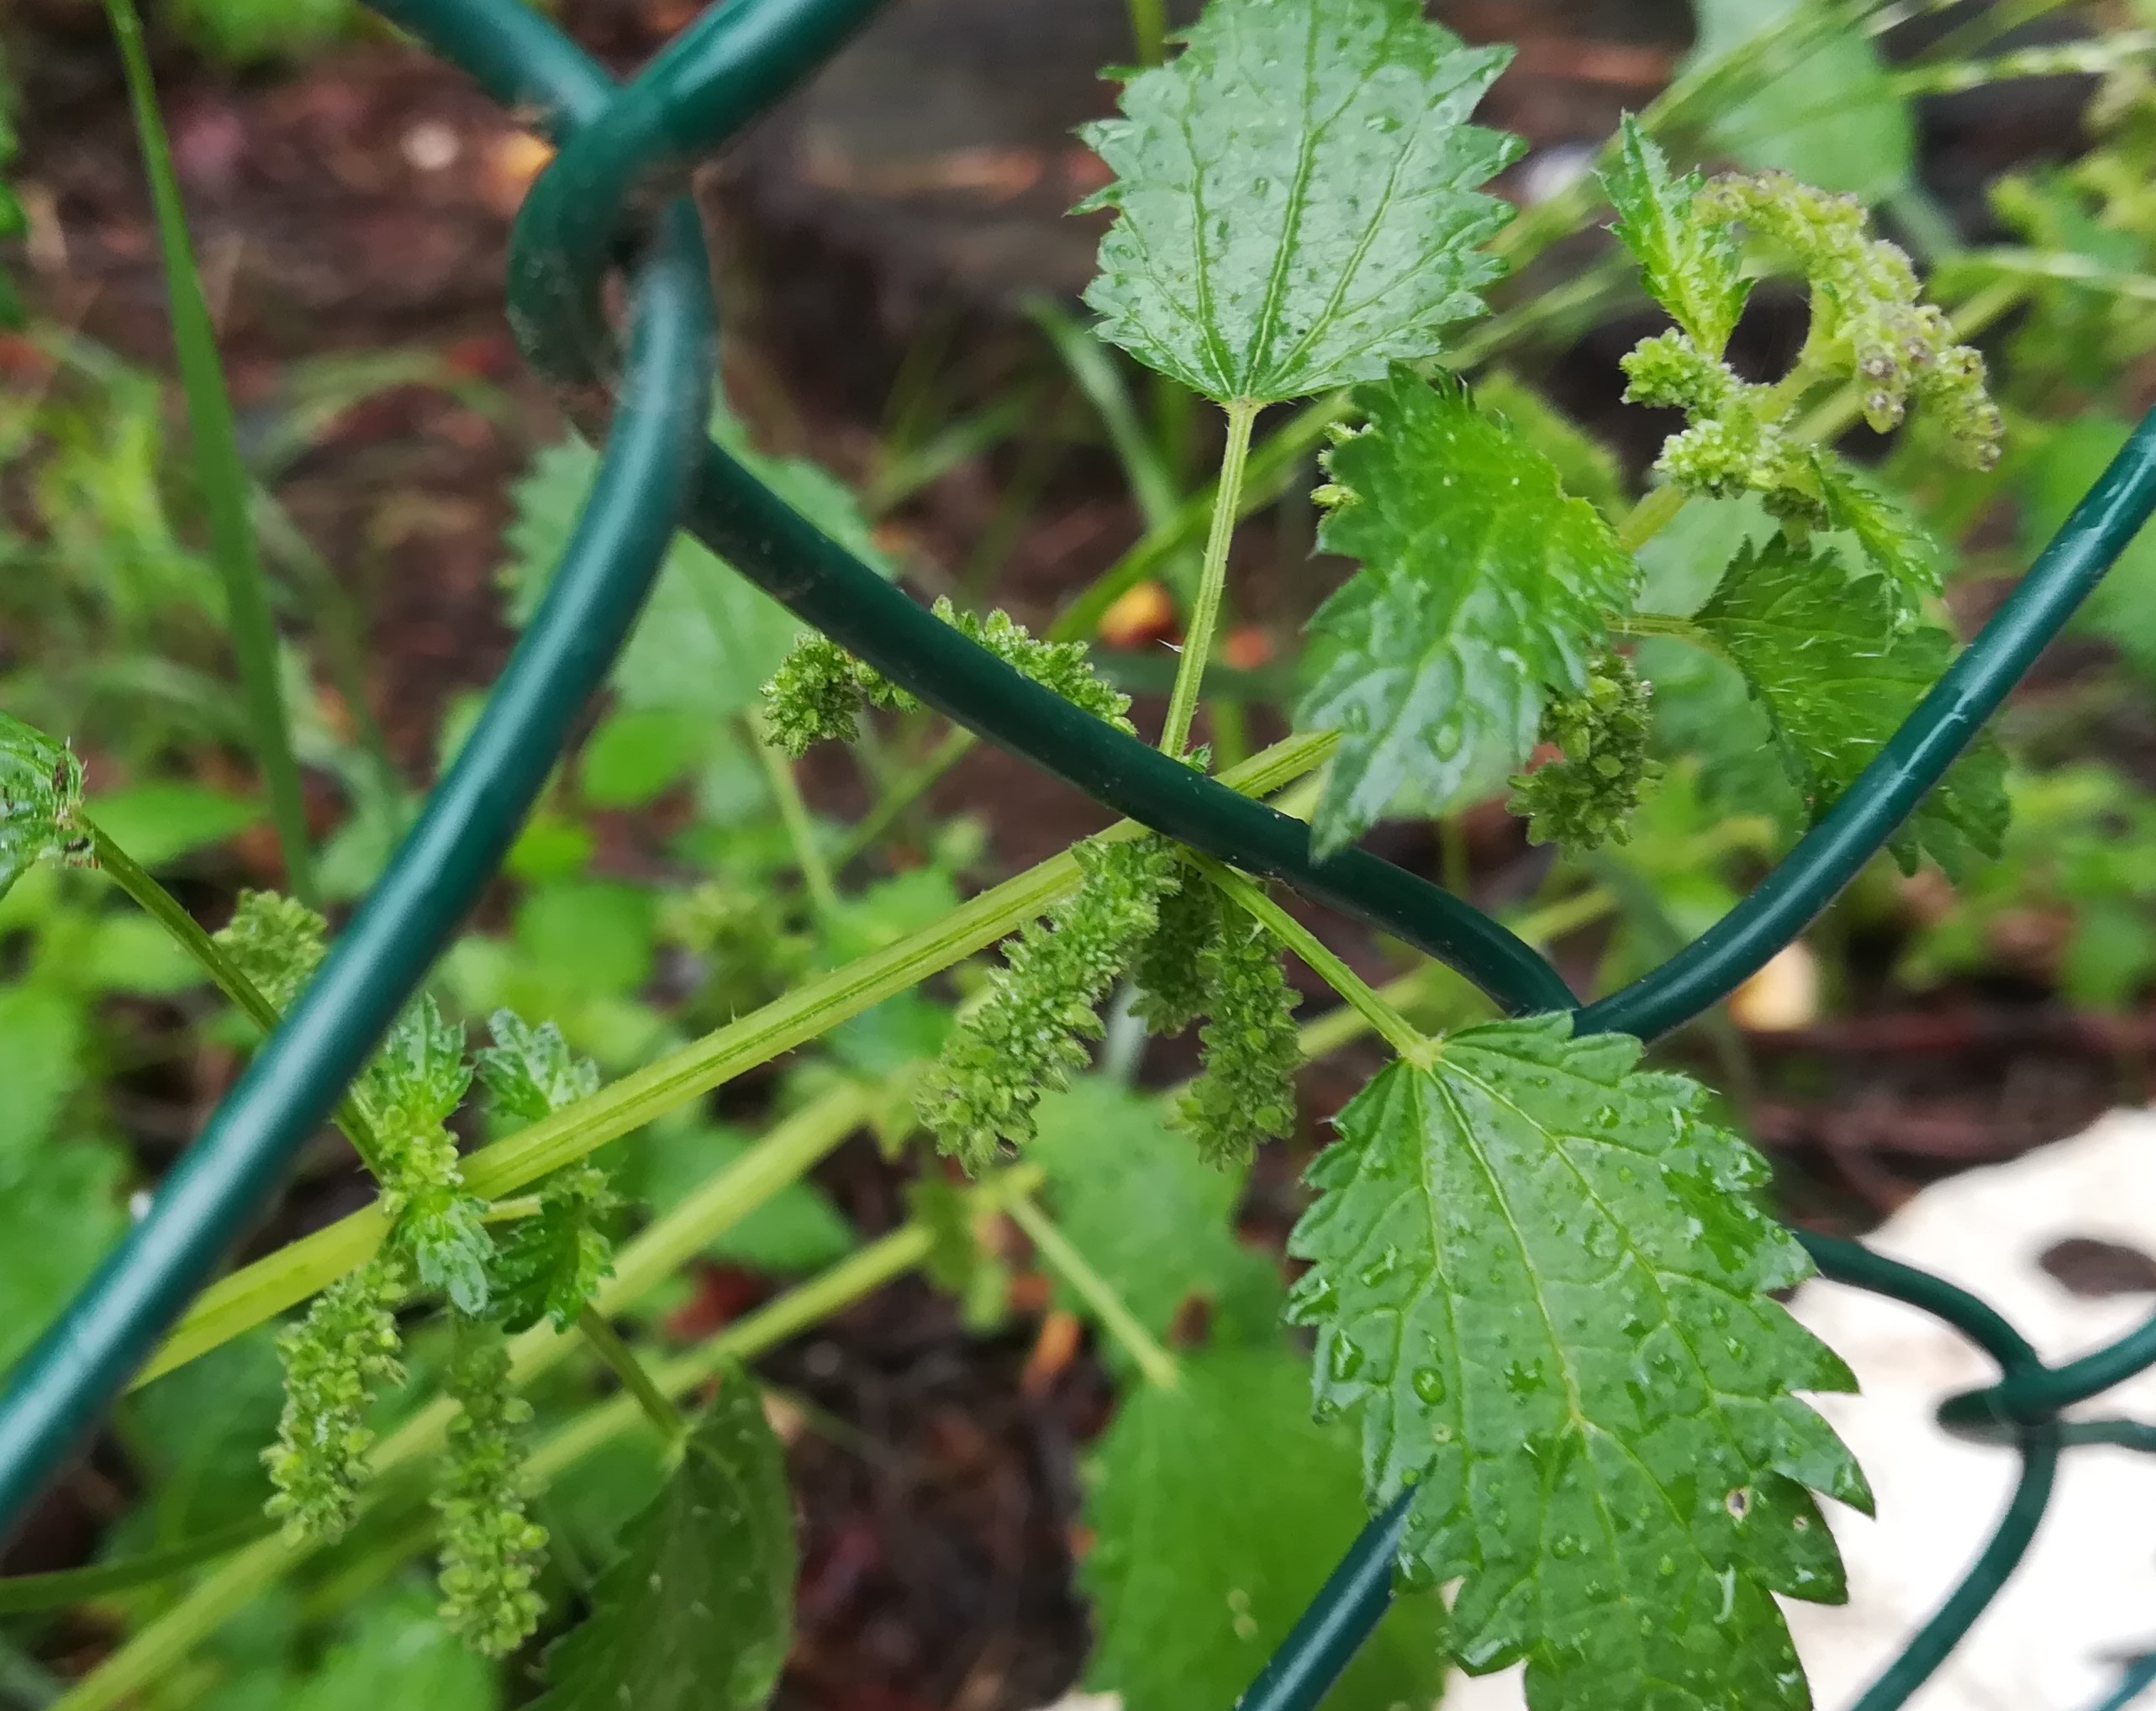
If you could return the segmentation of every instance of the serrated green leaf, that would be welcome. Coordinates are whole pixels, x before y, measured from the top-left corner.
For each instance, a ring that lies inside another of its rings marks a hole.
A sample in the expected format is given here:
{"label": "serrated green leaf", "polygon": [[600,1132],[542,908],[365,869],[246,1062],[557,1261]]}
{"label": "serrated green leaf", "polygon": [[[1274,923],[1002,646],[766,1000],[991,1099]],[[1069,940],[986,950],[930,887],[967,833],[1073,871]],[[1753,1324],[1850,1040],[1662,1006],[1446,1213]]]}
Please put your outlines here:
{"label": "serrated green leaf", "polygon": [[1700,798],[1725,813],[1753,815],[1768,819],[1781,840],[1791,841],[1805,825],[1805,807],[1778,754],[1771,725],[1742,674],[1729,661],[1671,638],[1650,636],[1638,644],[1635,663],[1653,687],[1656,752],[1677,761],[1687,757],[1697,761],[1696,781]]}
{"label": "serrated green leaf", "polygon": [[[1853,582],[1838,565],[1779,537],[1763,548],[1745,550],[1694,622],[1743,674],[1771,727],[1781,759],[1815,822],[1854,781],[1948,666],[1956,650],[1946,631],[1927,626],[1896,629],[1895,603],[1875,577]],[[1980,738],[1895,834],[1888,845],[1906,872],[1927,854],[1951,877],[1980,856],[1997,856],[2008,819],[2002,757],[1995,745]]]}
{"label": "serrated green leaf", "polygon": [[1794,1391],[1853,1389],[1848,1370],[1769,1297],[1809,1273],[1803,1250],[1756,1203],[1767,1166],[1747,1145],[1700,1115],[1705,1090],[1684,1077],[1638,1070],[1639,1043],[1622,1035],[1574,1039],[1567,1016],[1478,1026],[1446,1038],[1429,1067],[1399,1061],[1379,1074],[1340,1114],[1339,1139],[1310,1170],[1318,1198],[1291,1236],[1290,1252],[1314,1262],[1294,1294],[1290,1316],[1317,1329],[1315,1393],[1320,1407],[1360,1414],[1367,1501],[1379,1507],[1414,1486],[1402,1559],[1422,1583],[1460,1582],[1452,1606],[1455,1655],[1477,1673],[1526,1656],[1528,1699],[1540,1711],[1802,1708],[1809,1704],[1800,1668],[1771,1592],[1820,1601],[1842,1596],[1839,1558],[1806,1486],[1863,1507],[1869,1497],[1848,1452]]}
{"label": "serrated green leaf", "polygon": [[1616,455],[1534,387],[1505,370],[1495,370],[1479,375],[1475,381],[1475,397],[1485,411],[1504,419],[1526,442],[1550,461],[1567,492],[1587,501],[1614,522],[1629,508],[1630,503]]}
{"label": "serrated green leaf", "polygon": [[1500,271],[1478,248],[1510,215],[1502,203],[1477,190],[1521,151],[1517,140],[1465,123],[1510,50],[1464,48],[1449,31],[1424,20],[1420,0],[1212,0],[1172,64],[1137,74],[1122,91],[1120,117],[1086,127],[1082,134],[1117,176],[1090,204],[1118,209],[1085,301],[1102,317],[1098,333],[1158,371],[1216,400],[1287,400],[1384,373],[1389,362],[1436,355],[1446,327],[1484,312],[1479,292]]}
{"label": "serrated green leaf", "polygon": [[593,1593],[593,1614],[548,1650],[549,1686],[535,1711],[761,1711],[774,1687],[790,1640],[797,1552],[782,1449],[766,1421],[757,1387],[736,1367],[723,1376],[719,1395],[688,1439],[681,1461],[661,1494],[625,1529],[621,1555],[604,1572]]}
{"label": "serrated green leaf", "polygon": [[1315,825],[1314,843],[1322,855],[1359,837],[1405,790],[1439,803],[1493,767],[1516,768],[1532,749],[1547,692],[1579,692],[1604,640],[1605,613],[1629,609],[1637,571],[1607,523],[1586,501],[1566,496],[1553,466],[1507,424],[1483,414],[1459,383],[1444,376],[1432,385],[1400,368],[1355,395],[1370,425],[1333,450],[1326,467],[1345,497],[1325,519],[1319,545],[1359,561],[1363,569],[1321,606],[1310,624],[1317,677],[1298,710],[1299,724],[1342,732]]}
{"label": "serrated green leaf", "polygon": [[560,1331],[572,1329],[601,1282],[612,1273],[612,1244],[601,1223],[614,1203],[604,1171],[587,1166],[559,1172],[546,1187],[539,1211],[514,1224],[491,1261],[491,1301],[505,1329],[517,1334],[549,1319]]}
{"label": "serrated green leaf", "polygon": [[[1041,1101],[1038,1134],[1027,1156],[1047,1171],[1046,1198],[1064,1232],[1150,1331],[1164,1335],[1183,1303],[1194,1297],[1216,1302],[1243,1285],[1263,1260],[1236,1240],[1231,1220],[1241,1197],[1243,1174],[1204,1163],[1190,1137],[1171,1126],[1164,1107],[1099,1077],[1086,1077]],[[1082,1308],[1080,1298],[1066,1291],[1066,1304]]]}
{"label": "serrated green leaf", "polygon": [[0,893],[4,893],[32,863],[43,860],[82,856],[88,843],[75,819],[82,796],[84,774],[82,762],[67,746],[22,720],[0,713]]}
{"label": "serrated green leaf", "polygon": [[[1202,1350],[1183,1356],[1175,1387],[1134,1386],[1094,1454],[1082,1521],[1094,1536],[1079,1575],[1093,1602],[1096,1645],[1086,1675],[1090,1688],[1121,1694],[1123,1711],[1181,1711],[1230,1705],[1256,1676],[1357,1530],[1358,1463],[1352,1436],[1310,1420],[1304,1366],[1277,1341],[1262,1348]],[[1329,1711],[1383,1711],[1433,1703],[1445,1674],[1442,1606],[1432,1593],[1400,1598],[1325,1701]]]}
{"label": "serrated green leaf", "polygon": [[572,1052],[556,1024],[550,1020],[534,1027],[512,1010],[500,1008],[488,1019],[493,1044],[477,1053],[477,1072],[493,1116],[509,1124],[528,1124],[597,1091],[600,1079],[596,1064]]}
{"label": "serrated green leaf", "polygon": [[[761,687],[804,631],[798,619],[685,534],[676,538],[641,619],[609,677],[623,706],[643,709],[670,709],[717,719],[754,706]],[[581,512],[597,467],[597,455],[580,440],[570,440],[542,450],[514,491],[515,516],[505,536],[510,561],[503,573],[514,619],[521,625],[535,610]],[[720,410],[711,423],[714,437],[794,509],[883,575],[892,574],[851,492],[824,470],[804,460],[767,456],[749,445],[741,423]]]}
{"label": "serrated green leaf", "polygon": [[1812,455],[1827,528],[1848,533],[1868,565],[1877,572],[1893,602],[1898,621],[1906,622],[1922,613],[1926,603],[1940,594],[1942,549],[1914,514],[1844,459],[1828,450]]}
{"label": "serrated green leaf", "polygon": [[1740,247],[1727,224],[1700,218],[1693,207],[1705,181],[1699,171],[1673,176],[1663,151],[1629,113],[1623,118],[1617,162],[1600,178],[1619,218],[1611,229],[1640,265],[1644,287],[1705,355],[1719,360],[1746,304],[1752,285],[1740,271]]}
{"label": "serrated green leaf", "polygon": [[380,1125],[385,1129],[416,1133],[440,1126],[457,1108],[469,1087],[472,1074],[465,1062],[466,1037],[461,1025],[445,1019],[432,993],[423,992],[397,1018],[362,1082]]}
{"label": "serrated green leaf", "polygon": [[1672,522],[1639,549],[1636,555],[1643,576],[1637,603],[1641,610],[1681,616],[1690,614],[1710,597],[1726,568],[1746,543],[1761,543],[1778,531],[1779,525],[1756,492],[1737,498],[1690,497]]}

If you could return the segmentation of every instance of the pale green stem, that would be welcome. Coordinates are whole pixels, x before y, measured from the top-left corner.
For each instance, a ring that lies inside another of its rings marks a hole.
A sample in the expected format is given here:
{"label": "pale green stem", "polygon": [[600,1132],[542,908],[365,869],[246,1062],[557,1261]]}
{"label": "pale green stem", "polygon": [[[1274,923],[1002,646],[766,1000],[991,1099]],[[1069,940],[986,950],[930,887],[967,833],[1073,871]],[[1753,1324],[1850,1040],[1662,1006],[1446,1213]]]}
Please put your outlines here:
{"label": "pale green stem", "polygon": [[1120,1294],[1088,1261],[1081,1250],[1027,1197],[1013,1195],[1002,1201],[1002,1208],[1033,1244],[1041,1256],[1089,1307],[1103,1325],[1130,1356],[1147,1382],[1158,1387],[1172,1387],[1179,1382],[1180,1372],[1174,1357],[1136,1319]]}
{"label": "pale green stem", "polygon": [[1445,889],[1461,898],[1467,898],[1472,887],[1472,857],[1464,813],[1442,814],[1437,821],[1441,878]]}
{"label": "pale green stem", "polygon": [[1688,502],[1689,495],[1673,483],[1653,487],[1636,503],[1619,524],[1616,533],[1619,545],[1627,553],[1635,553],[1673,521]]}
{"label": "pale green stem", "polygon": [[96,864],[132,900],[163,928],[170,937],[192,957],[220,989],[266,1031],[275,1029],[281,1019],[279,1012],[177,899],[87,816],[78,812],[72,821],[90,840]]}
{"label": "pale green stem", "polygon": [[1415,1028],[1317,937],[1290,915],[1262,889],[1222,863],[1190,851],[1193,860],[1221,892],[1263,925],[1362,1015],[1405,1061],[1423,1065],[1431,1061],[1432,1042]]}
{"label": "pale green stem", "polygon": [[482,1221],[488,1224],[519,1221],[535,1215],[540,1210],[544,1203],[540,1196],[519,1196],[498,1201],[489,1205],[482,1214]]}
{"label": "pale green stem", "polygon": [[1229,549],[1236,527],[1253,425],[1261,406],[1253,401],[1237,399],[1226,405],[1226,438],[1216,490],[1212,521],[1200,566],[1199,587],[1184,635],[1175,681],[1159,745],[1162,751],[1180,757],[1186,748],[1225,590]]}
{"label": "pale green stem", "polygon": [[[196,961],[214,984],[266,1033],[275,1030],[282,1019],[279,1012],[217,942],[168,892],[87,815],[76,812],[72,823],[89,839],[98,866]],[[334,1118],[372,1175],[382,1176],[380,1151],[369,1116],[349,1092],[340,1100]]]}
{"label": "pale green stem", "polygon": [[1691,619],[1663,613],[1635,612],[1610,621],[1610,628],[1614,634],[1637,639],[1654,636],[1679,639],[1720,657],[1725,655],[1724,650],[1702,626]]}
{"label": "pale green stem", "polygon": [[[736,1077],[767,1063],[1005,936],[1076,887],[1080,877],[1076,855],[1068,850],[965,903],[937,921],[814,981],[464,1160],[464,1177],[470,1192],[488,1199],[502,1198]],[[387,1231],[377,1202],[219,1281],[203,1293],[134,1381],[137,1385],[195,1358],[293,1305],[366,1261]],[[1223,782],[1252,795],[1264,796],[1314,771],[1333,750],[1336,734],[1310,733],[1291,737],[1220,777]],[[1141,827],[1125,820],[1099,834],[1094,842],[1120,842],[1141,834]]]}
{"label": "pale green stem", "polygon": [[1128,8],[1137,64],[1148,66],[1161,65],[1164,58],[1167,23],[1164,0],[1128,0]]}
{"label": "pale green stem", "polygon": [[826,923],[835,919],[841,908],[830,864],[819,842],[814,824],[800,792],[791,761],[764,740],[751,722],[748,731],[749,740],[762,762],[808,896],[816,915]]}
{"label": "pale green stem", "polygon": [[577,1328],[586,1342],[621,1382],[626,1393],[634,1398],[658,1433],[670,1454],[686,1435],[686,1421],[666,1394],[661,1390],[635,1352],[616,1332],[609,1320],[588,1303],[578,1317]]}

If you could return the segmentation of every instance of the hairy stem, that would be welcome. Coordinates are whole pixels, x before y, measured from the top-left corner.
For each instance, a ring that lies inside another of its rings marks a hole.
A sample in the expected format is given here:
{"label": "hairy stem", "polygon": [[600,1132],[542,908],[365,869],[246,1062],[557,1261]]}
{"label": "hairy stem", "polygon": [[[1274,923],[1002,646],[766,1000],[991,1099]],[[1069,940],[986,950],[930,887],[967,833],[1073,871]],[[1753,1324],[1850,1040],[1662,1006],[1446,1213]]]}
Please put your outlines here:
{"label": "hairy stem", "polygon": [[277,640],[250,517],[250,493],[212,324],[187,231],[186,217],[134,0],[104,0],[116,39],[150,187],[165,270],[175,348],[192,430],[197,472],[215,562],[222,576],[229,629],[257,762],[262,772],[292,892],[311,906],[319,902],[300,784],[279,678]]}
{"label": "hairy stem", "polygon": [[1170,1388],[1180,1382],[1180,1371],[1173,1356],[1136,1319],[1119,1292],[1097,1271],[1076,1245],[1025,1195],[1010,1195],[1001,1207],[1031,1241],[1041,1256],[1091,1308],[1101,1323],[1131,1358],[1149,1384]]}
{"label": "hairy stem", "polygon": [[[934,923],[812,982],[472,1156],[462,1162],[469,1191],[488,1200],[503,1198],[686,1103],[820,1036],[841,1023],[1004,937],[1076,887],[1081,876],[1075,854],[1067,851],[965,903]],[[137,1385],[193,1359],[310,1295],[366,1261],[387,1231],[378,1202],[226,1277],[203,1292],[133,1382]],[[1332,734],[1307,734],[1288,739],[1222,777],[1223,782],[1254,795],[1266,795],[1316,769],[1335,745]],[[1117,842],[1141,834],[1137,824],[1124,820],[1097,835]]]}
{"label": "hairy stem", "polygon": [[670,1454],[687,1434],[686,1421],[666,1394],[661,1390],[634,1351],[617,1333],[609,1321],[588,1302],[579,1316],[577,1327],[587,1343],[621,1382],[627,1394],[632,1397],[655,1428]]}
{"label": "hairy stem", "polygon": [[1225,590],[1228,552],[1236,524],[1253,426],[1260,405],[1252,401],[1237,399],[1226,405],[1227,432],[1215,500],[1213,516],[1201,563],[1199,587],[1183,640],[1178,670],[1159,745],[1162,751],[1180,757],[1186,748]]}
{"label": "hairy stem", "polygon": [[1193,860],[1225,896],[1259,922],[1368,1020],[1403,1059],[1417,1064],[1429,1061],[1432,1044],[1310,931],[1297,921],[1260,887],[1225,865],[1192,851]]}
{"label": "hairy stem", "polygon": [[1663,613],[1635,612],[1611,620],[1609,627],[1613,634],[1636,639],[1657,636],[1678,639],[1721,658],[1724,650],[1699,624],[1691,619]]}
{"label": "hairy stem", "polygon": [[1672,482],[1652,487],[1632,507],[1619,524],[1616,531],[1619,545],[1627,553],[1635,553],[1674,520],[1688,502],[1689,495]]}

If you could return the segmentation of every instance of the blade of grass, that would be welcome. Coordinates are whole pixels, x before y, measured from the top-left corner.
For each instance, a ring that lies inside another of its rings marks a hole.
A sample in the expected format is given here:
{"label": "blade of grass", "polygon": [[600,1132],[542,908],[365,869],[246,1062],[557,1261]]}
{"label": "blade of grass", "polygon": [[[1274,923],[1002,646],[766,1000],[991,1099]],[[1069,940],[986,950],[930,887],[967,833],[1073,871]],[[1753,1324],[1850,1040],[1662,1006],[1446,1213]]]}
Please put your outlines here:
{"label": "blade of grass", "polygon": [[104,0],[119,47],[151,194],[166,272],[174,344],[192,429],[197,471],[215,561],[224,581],[230,633],[258,764],[261,769],[293,895],[312,906],[319,903],[305,824],[300,780],[279,683],[276,638],[250,519],[250,482],[240,456],[229,395],[192,250],[138,13],[132,0]]}

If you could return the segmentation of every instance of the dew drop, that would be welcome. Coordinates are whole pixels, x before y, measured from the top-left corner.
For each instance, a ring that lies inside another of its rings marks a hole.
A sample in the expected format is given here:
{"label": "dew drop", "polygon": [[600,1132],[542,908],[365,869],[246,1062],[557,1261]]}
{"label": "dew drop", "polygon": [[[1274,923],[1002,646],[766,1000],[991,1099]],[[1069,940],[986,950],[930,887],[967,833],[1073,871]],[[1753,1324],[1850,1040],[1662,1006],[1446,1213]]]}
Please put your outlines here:
{"label": "dew drop", "polygon": [[1434,1366],[1423,1366],[1414,1371],[1410,1382],[1415,1395],[1426,1404],[1434,1406],[1442,1403],[1447,1394],[1447,1388],[1442,1371]]}

